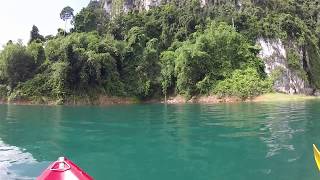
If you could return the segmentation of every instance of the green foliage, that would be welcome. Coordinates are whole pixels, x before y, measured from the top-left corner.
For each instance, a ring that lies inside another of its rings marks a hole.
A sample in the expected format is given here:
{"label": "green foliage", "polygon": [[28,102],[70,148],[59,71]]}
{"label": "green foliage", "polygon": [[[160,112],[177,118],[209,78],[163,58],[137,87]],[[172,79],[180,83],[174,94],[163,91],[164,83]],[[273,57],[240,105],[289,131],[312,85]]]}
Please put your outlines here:
{"label": "green foliage", "polygon": [[36,64],[31,54],[27,52],[26,47],[21,44],[9,44],[4,47],[0,54],[0,79],[5,82],[12,88],[14,88],[18,83],[23,82],[27,80],[33,76],[36,68]]}
{"label": "green foliage", "polygon": [[[191,0],[172,1],[153,8],[148,11],[131,11],[127,13],[122,13],[122,0],[113,2],[112,19],[108,16],[101,5],[101,1],[90,1],[89,5],[74,16],[72,8],[66,7],[61,11],[60,16],[65,22],[73,18],[74,29],[69,33],[62,29],[58,29],[58,35],[42,37],[37,27],[33,26],[30,36],[30,41],[27,47],[9,42],[0,53],[0,96],[10,96],[10,99],[43,99],[44,97],[63,102],[71,97],[92,97],[98,94],[103,94],[111,96],[129,96],[141,99],[165,95],[180,94],[190,99],[193,95],[216,93],[222,96],[238,96],[244,99],[269,91],[272,83],[281,74],[281,70],[275,72],[269,79],[265,79],[264,67],[263,63],[257,56],[260,50],[255,45],[257,38],[281,39],[288,48],[287,55],[289,68],[306,80],[315,88],[320,88],[320,17],[319,12],[320,4],[312,0],[263,0],[241,1],[242,5],[237,1],[209,1],[207,6],[201,7],[199,1]],[[299,54],[294,49],[299,49],[303,53]]]}
{"label": "green foliage", "polygon": [[310,71],[311,73],[310,78],[312,82],[315,86],[316,88],[320,88],[320,51],[319,46],[318,46],[313,42],[309,42],[306,46],[306,53],[308,54],[310,61]]}
{"label": "green foliage", "polygon": [[[202,80],[203,76],[210,73],[207,71],[209,70],[211,61],[210,60],[210,56],[205,52],[200,51],[194,47],[193,48],[193,44],[189,44],[191,45],[186,45],[176,51],[177,52],[177,56],[175,70],[175,74],[177,78],[177,89],[180,94],[184,94],[187,98],[197,93],[196,90],[196,84],[197,82]],[[200,71],[198,70],[202,69],[205,71]],[[209,65],[209,66],[207,70],[206,66]]]}
{"label": "green foliage", "polygon": [[229,96],[234,96],[242,98],[240,99],[245,99],[254,97],[267,92],[271,91],[272,86],[272,82],[268,80],[263,80],[254,68],[248,68],[244,70],[237,70],[233,72],[231,77],[224,80],[218,83],[214,90],[215,93],[222,97]]}
{"label": "green foliage", "polygon": [[129,95],[136,96],[141,98],[145,98],[154,93],[155,87],[158,86],[159,82],[158,78],[160,74],[159,55],[158,39],[150,39],[150,40],[146,37],[144,29],[136,27],[134,27],[129,30],[128,34],[125,38],[127,44],[125,50],[120,73],[126,88]]}
{"label": "green foliage", "polygon": [[287,58],[288,66],[290,69],[299,70],[302,68],[301,65],[300,61],[300,57],[298,53],[298,51],[297,53],[294,49],[290,48],[287,51]]}
{"label": "green foliage", "polygon": [[287,49],[287,61],[289,69],[290,69],[296,72],[299,77],[303,79],[307,82],[308,82],[308,78],[306,73],[304,69],[303,70],[303,65],[302,58],[297,51],[292,48],[288,48],[290,49]]}
{"label": "green foliage", "polygon": [[60,13],[60,17],[64,22],[65,20],[65,24],[64,35],[66,35],[67,29],[67,24],[68,20],[72,20],[74,17],[74,10],[69,6],[67,6],[63,8]]}
{"label": "green foliage", "polygon": [[281,78],[286,72],[286,71],[287,70],[282,67],[276,67],[270,75],[269,79],[271,82],[275,82]]}
{"label": "green foliage", "polygon": [[[47,79],[48,77],[48,82],[47,80],[45,84],[44,82],[44,90],[49,89],[50,95],[48,96],[52,96],[58,98],[56,99],[61,99],[65,98],[67,91],[66,87],[67,85],[67,77],[68,67],[68,63],[64,62],[56,62],[51,65],[49,71],[49,76],[46,77],[45,75],[43,76]],[[41,77],[40,75],[40,79],[41,81]]]}
{"label": "green foliage", "polygon": [[0,85],[0,99],[5,98],[6,98],[8,94],[8,90],[6,85]]}
{"label": "green foliage", "polygon": [[[250,67],[260,70],[262,67],[262,63],[256,56],[255,52],[252,47],[241,34],[237,33],[234,28],[223,23],[216,23],[212,22],[204,31],[195,33],[193,39],[186,42],[174,52],[170,51],[163,53],[162,67],[167,69],[162,69],[162,83],[163,91],[166,92],[166,89],[172,84],[176,84],[178,93],[183,94],[189,97],[199,93],[206,94],[216,85],[215,82],[229,77],[233,70]],[[172,71],[174,65],[174,75]],[[169,82],[172,81],[176,80],[176,82]]]}
{"label": "green foliage", "polygon": [[173,84],[174,86],[175,68],[175,61],[176,57],[174,52],[172,51],[164,51],[161,55],[160,59],[161,69],[161,80],[162,90],[163,94],[167,95],[168,91],[168,88],[172,88]]}
{"label": "green foliage", "polygon": [[47,60],[54,62],[59,61],[59,60],[62,61],[66,59],[67,58],[61,43],[62,43],[63,39],[64,38],[60,37],[55,39],[50,40],[46,43],[45,52]]}
{"label": "green foliage", "polygon": [[73,18],[74,14],[73,15],[74,10],[69,6],[67,6],[63,8],[60,13],[60,18],[64,21],[66,21],[72,18]]}
{"label": "green foliage", "polygon": [[44,62],[46,58],[45,55],[45,51],[43,47],[42,43],[39,43],[33,42],[29,44],[27,48],[27,52],[32,56],[37,67],[38,67]]}
{"label": "green foliage", "polygon": [[[47,49],[48,60],[54,62],[63,62],[67,63],[67,68],[66,72],[67,74],[65,78],[66,82],[66,88],[74,91],[81,90],[85,90],[89,88],[93,88],[98,86],[102,86],[110,82],[110,81],[118,79],[119,74],[116,71],[116,55],[114,54],[116,50],[113,46],[112,39],[107,39],[103,40],[96,33],[92,32],[93,33],[74,33],[66,38],[58,39],[53,40],[48,42],[46,49]],[[53,49],[58,46],[58,51]]]}
{"label": "green foliage", "polygon": [[102,32],[104,31],[104,27],[108,22],[108,17],[105,11],[101,5],[98,1],[90,1],[88,7],[82,9],[74,18],[74,23],[73,21],[75,31],[78,32],[86,32],[97,31]]}
{"label": "green foliage", "polygon": [[30,39],[29,43],[31,43],[35,41],[39,43],[39,42],[43,42],[45,40],[43,36],[39,34],[39,30],[34,24],[30,33]]}

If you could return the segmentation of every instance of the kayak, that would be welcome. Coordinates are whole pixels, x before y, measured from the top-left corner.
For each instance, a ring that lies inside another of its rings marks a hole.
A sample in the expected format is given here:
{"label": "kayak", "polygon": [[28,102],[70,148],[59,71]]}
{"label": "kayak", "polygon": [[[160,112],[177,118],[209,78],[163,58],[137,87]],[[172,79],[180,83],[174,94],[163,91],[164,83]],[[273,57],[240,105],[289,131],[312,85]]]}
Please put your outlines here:
{"label": "kayak", "polygon": [[38,180],[93,180],[93,178],[91,177],[70,160],[64,157],[59,157],[57,161],[53,162],[47,169],[43,171],[41,175],[36,179]]}
{"label": "kayak", "polygon": [[320,172],[320,153],[316,146],[313,144],[314,157],[318,168]]}

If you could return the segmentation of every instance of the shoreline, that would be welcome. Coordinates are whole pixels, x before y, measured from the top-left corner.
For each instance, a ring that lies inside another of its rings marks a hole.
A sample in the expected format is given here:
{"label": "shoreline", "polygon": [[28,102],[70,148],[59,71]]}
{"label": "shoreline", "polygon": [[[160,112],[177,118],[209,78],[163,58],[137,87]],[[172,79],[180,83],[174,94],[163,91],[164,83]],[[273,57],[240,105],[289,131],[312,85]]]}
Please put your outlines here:
{"label": "shoreline", "polygon": [[[218,97],[214,95],[206,96],[197,96],[187,101],[185,101],[183,97],[179,96],[168,98],[167,104],[230,104],[246,102],[284,102],[297,101],[314,100],[319,99],[320,101],[320,96],[310,96],[298,94],[293,95],[289,94],[275,93],[268,93],[249,99],[243,100],[237,97],[230,97],[218,98]],[[164,101],[160,102],[164,104]]]}
{"label": "shoreline", "polygon": [[253,99],[251,102],[280,102],[297,101],[315,100],[320,100],[320,96],[311,96],[299,94],[291,95],[291,94],[273,93],[268,93],[259,96]]}
{"label": "shoreline", "polygon": [[193,96],[190,100],[186,100],[183,96],[178,95],[178,96],[169,96],[166,103],[163,99],[152,99],[144,101],[140,101],[135,98],[122,97],[118,97],[100,96],[93,100],[88,99],[90,98],[74,99],[71,98],[62,103],[44,98],[42,98],[47,100],[42,101],[26,100],[22,100],[8,101],[0,97],[0,104],[15,105],[35,105],[56,106],[60,105],[71,106],[102,106],[119,105],[142,104],[156,104],[156,103],[177,105],[182,104],[231,104],[245,102],[281,102],[300,101],[320,99],[320,97],[316,96],[296,95],[285,94],[277,93],[267,93],[269,94],[264,94],[254,98],[245,100],[241,100],[240,98],[234,97],[228,97],[220,98],[216,95],[202,96]]}

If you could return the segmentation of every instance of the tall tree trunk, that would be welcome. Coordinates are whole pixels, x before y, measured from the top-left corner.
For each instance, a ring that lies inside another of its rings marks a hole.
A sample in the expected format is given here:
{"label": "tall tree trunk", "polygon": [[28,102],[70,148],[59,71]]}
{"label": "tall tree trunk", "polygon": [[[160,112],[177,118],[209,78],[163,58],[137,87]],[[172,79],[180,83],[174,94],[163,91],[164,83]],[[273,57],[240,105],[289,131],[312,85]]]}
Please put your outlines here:
{"label": "tall tree trunk", "polygon": [[65,20],[65,25],[64,36],[66,36],[66,32],[67,24],[67,20]]}

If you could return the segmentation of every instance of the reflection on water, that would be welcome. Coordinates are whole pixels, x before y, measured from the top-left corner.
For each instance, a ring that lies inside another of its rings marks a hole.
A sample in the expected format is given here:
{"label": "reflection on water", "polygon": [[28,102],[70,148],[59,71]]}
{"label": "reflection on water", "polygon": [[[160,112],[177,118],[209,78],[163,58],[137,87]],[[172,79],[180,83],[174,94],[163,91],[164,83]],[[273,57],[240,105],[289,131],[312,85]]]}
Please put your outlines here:
{"label": "reflection on water", "polygon": [[[263,112],[267,115],[266,118],[267,119],[264,123],[264,126],[259,130],[266,133],[261,137],[262,141],[267,145],[268,151],[266,157],[269,158],[273,156],[277,155],[282,151],[294,151],[295,149],[293,142],[292,144],[292,139],[300,134],[302,134],[306,127],[306,109],[305,102],[300,102],[298,103],[277,105],[279,106],[270,105],[267,112]],[[297,157],[291,157],[290,161],[296,160],[299,156]],[[300,127],[290,127],[297,123],[298,123]]]}
{"label": "reflection on water", "polygon": [[290,174],[290,180],[314,180],[317,174],[312,157],[311,143],[320,143],[319,128],[320,102],[289,102],[287,103],[248,103],[227,105],[140,105],[101,107],[78,107],[0,106],[0,138],[4,141],[0,141],[0,179],[12,178],[25,179],[36,176],[53,160],[60,156],[65,155],[74,161],[90,174],[97,179],[107,179],[126,180],[137,180],[144,179],[161,180],[165,179],[188,180],[235,179],[239,180],[256,179],[262,180],[277,179],[288,179]]}

